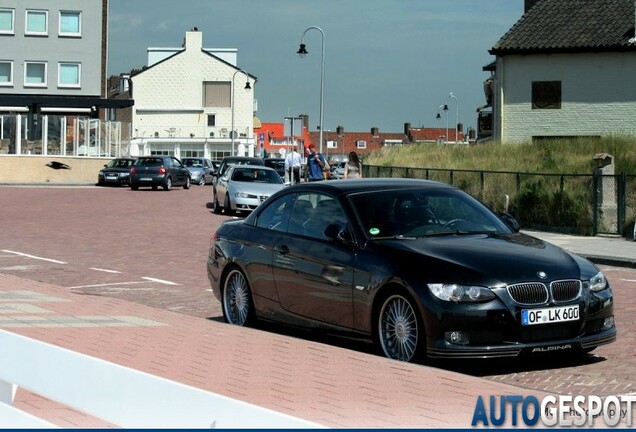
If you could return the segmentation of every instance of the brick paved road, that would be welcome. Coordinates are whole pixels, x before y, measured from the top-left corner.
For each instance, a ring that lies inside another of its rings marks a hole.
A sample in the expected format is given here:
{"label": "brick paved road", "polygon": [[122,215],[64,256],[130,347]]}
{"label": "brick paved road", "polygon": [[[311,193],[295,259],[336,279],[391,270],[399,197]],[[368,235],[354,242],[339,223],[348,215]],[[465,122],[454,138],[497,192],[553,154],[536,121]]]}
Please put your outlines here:
{"label": "brick paved road", "polygon": [[[127,188],[63,187],[0,187],[0,219],[5,227],[0,232],[0,272],[57,285],[77,294],[107,296],[203,318],[221,320],[220,308],[210,292],[205,270],[205,259],[211,234],[226,216],[214,215],[207,206],[211,197],[211,187],[205,186],[185,190],[177,188],[169,192],[148,190],[132,191]],[[597,349],[593,355],[574,360],[547,358],[530,362],[510,361],[501,362],[439,363],[434,365],[526,388],[565,394],[623,394],[636,392],[636,325],[635,320],[636,300],[632,294],[636,288],[636,270],[611,267],[603,267],[613,285],[616,299],[616,317],[619,328],[619,342]],[[327,337],[272,327],[272,331],[283,332],[336,345],[351,347],[360,351],[370,351],[369,343]]]}

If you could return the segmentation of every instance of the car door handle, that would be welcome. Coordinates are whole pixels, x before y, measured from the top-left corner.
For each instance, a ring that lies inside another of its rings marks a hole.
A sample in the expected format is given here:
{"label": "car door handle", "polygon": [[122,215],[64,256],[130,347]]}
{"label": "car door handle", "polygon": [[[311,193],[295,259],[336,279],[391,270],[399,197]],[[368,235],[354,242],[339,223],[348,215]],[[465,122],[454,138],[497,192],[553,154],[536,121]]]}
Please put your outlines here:
{"label": "car door handle", "polygon": [[283,245],[278,247],[277,248],[276,246],[275,251],[282,255],[284,255],[289,254],[290,250],[288,246],[287,245]]}

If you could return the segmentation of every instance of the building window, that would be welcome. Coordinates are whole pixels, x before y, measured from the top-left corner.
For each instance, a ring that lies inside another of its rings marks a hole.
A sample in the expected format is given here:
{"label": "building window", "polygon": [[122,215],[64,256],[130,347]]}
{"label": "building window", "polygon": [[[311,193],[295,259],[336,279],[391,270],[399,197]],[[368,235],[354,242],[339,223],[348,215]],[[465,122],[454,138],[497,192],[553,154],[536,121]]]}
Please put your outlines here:
{"label": "building window", "polygon": [[231,107],[231,82],[203,82],[203,107]]}
{"label": "building window", "polygon": [[10,9],[0,8],[0,34],[14,34],[14,10]]}
{"label": "building window", "polygon": [[58,87],[80,87],[81,81],[81,65],[78,63],[59,63],[58,80]]}
{"label": "building window", "polygon": [[207,117],[207,125],[208,127],[212,127],[216,126],[216,115],[214,114],[208,114]]}
{"label": "building window", "polygon": [[358,149],[366,149],[366,141],[361,140],[357,140],[359,141],[356,141],[356,145]]}
{"label": "building window", "polygon": [[47,64],[42,62],[25,62],[25,78],[24,83],[25,87],[46,87],[47,83]]}
{"label": "building window", "polygon": [[28,35],[48,35],[48,11],[40,10],[26,10],[26,18],[25,33]]}
{"label": "building window", "polygon": [[338,147],[338,143],[337,141],[329,140],[327,142],[327,148],[330,149],[334,149]]}
{"label": "building window", "polygon": [[73,11],[61,11],[59,19],[59,36],[81,36],[81,12]]}
{"label": "building window", "polygon": [[561,81],[532,81],[532,109],[560,109],[562,97],[561,88]]}
{"label": "building window", "polygon": [[0,86],[13,86],[13,62],[9,61],[0,61]]}

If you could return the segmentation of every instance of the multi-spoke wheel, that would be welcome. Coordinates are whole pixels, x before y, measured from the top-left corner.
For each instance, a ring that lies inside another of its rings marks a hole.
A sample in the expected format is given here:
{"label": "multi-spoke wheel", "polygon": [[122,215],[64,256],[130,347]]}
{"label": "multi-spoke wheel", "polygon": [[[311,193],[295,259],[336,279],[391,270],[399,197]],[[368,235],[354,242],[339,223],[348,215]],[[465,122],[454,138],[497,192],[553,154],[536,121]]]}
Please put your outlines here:
{"label": "multi-spoke wheel", "polygon": [[239,269],[232,269],[224,280],[222,296],[223,300],[222,306],[224,319],[227,323],[243,326],[249,325],[254,318],[254,313],[250,288],[245,276]]}
{"label": "multi-spoke wheel", "polygon": [[381,351],[386,357],[408,362],[420,359],[425,351],[425,339],[424,330],[415,307],[410,299],[401,294],[391,294],[383,301],[377,319],[377,342]]}

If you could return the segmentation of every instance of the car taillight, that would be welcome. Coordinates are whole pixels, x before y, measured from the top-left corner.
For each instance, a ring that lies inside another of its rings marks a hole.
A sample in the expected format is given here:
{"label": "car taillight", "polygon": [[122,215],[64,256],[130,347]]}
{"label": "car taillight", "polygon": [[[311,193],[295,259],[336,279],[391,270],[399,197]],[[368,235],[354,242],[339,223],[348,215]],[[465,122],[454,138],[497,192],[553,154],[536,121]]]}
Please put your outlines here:
{"label": "car taillight", "polygon": [[134,166],[132,169],[131,167],[130,174],[136,174],[137,172],[136,168]]}
{"label": "car taillight", "polygon": [[159,169],[159,173],[161,174],[165,174],[166,172],[166,170],[164,166],[161,166]]}

